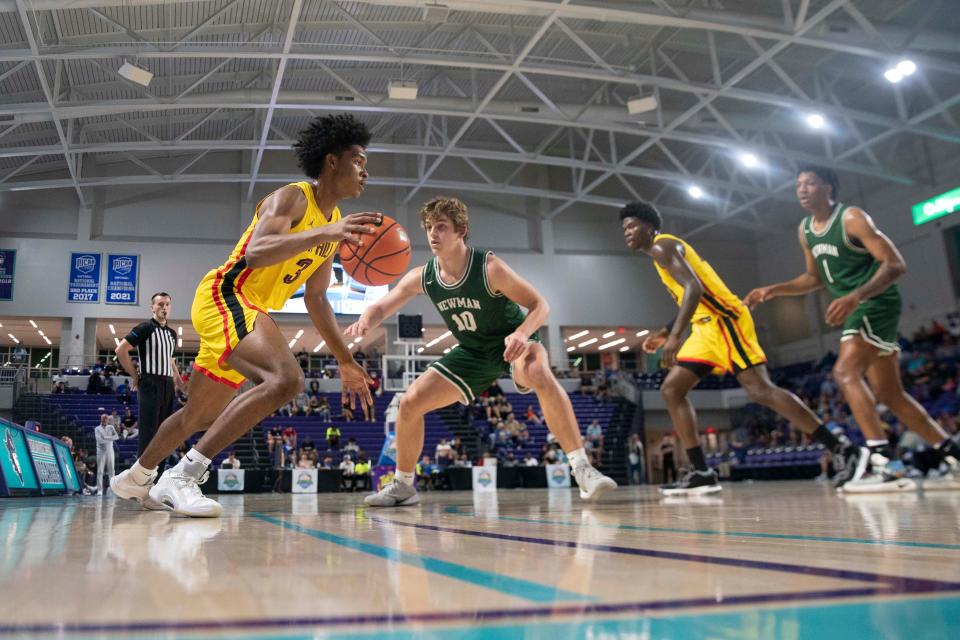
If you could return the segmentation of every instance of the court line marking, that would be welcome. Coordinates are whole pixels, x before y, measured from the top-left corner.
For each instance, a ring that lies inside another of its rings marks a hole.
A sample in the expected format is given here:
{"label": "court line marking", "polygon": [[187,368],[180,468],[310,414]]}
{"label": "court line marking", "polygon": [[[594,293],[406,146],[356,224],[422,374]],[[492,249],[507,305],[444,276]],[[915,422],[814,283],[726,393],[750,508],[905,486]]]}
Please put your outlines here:
{"label": "court line marking", "polygon": [[948,582],[939,580],[877,574],[859,571],[790,564],[769,561],[744,559],[629,547],[525,536],[406,522],[374,516],[373,521],[394,525],[447,533],[548,546],[585,549],[607,553],[649,557],[663,559],[808,575],[872,583],[886,586],[889,593],[923,593],[947,591],[960,591],[960,583]]}
{"label": "court line marking", "polygon": [[[323,637],[327,640],[417,640],[424,637],[437,638],[451,637],[466,640],[512,640],[525,637],[550,638],[556,637],[649,638],[656,640],[699,640],[704,637],[749,637],[770,635],[774,629],[783,630],[788,626],[802,637],[814,636],[821,640],[848,640],[853,628],[865,634],[875,630],[887,637],[907,638],[916,635],[915,619],[926,619],[934,624],[924,627],[921,631],[946,637],[951,627],[949,621],[960,616],[960,598],[931,598],[859,603],[832,603],[819,606],[770,608],[758,610],[721,611],[670,616],[630,617],[601,617],[584,620],[498,623],[479,626],[456,627],[442,626],[421,629],[339,630]],[[254,634],[242,636],[243,640],[314,640],[317,636],[313,633],[280,632],[267,635]],[[882,629],[874,619],[876,606],[885,608]],[[188,637],[181,640],[200,640],[202,636]]]}
{"label": "court line marking", "polygon": [[59,636],[78,633],[121,633],[163,631],[225,631],[235,629],[310,627],[339,627],[384,624],[493,621],[525,618],[544,619],[561,616],[655,612],[667,612],[680,609],[717,607],[838,598],[853,598],[888,594],[889,592],[872,587],[775,594],[761,594],[742,596],[729,596],[720,601],[714,596],[695,599],[667,600],[619,603],[557,604],[545,606],[502,609],[427,612],[410,614],[397,613],[341,615],[337,616],[264,618],[194,621],[164,621],[83,623],[60,622],[14,625],[0,623],[0,635],[49,633]]}
{"label": "court line marking", "polygon": [[447,513],[467,517],[539,524],[547,524],[590,528],[597,527],[623,530],[662,533],[685,533],[726,537],[745,537],[787,540],[895,546],[952,550],[960,550],[960,544],[930,543],[907,541],[879,540],[822,536],[766,533],[761,532],[723,531],[704,529],[691,529],[660,527],[647,527],[632,525],[594,524],[586,525],[577,522],[533,519],[509,516],[480,516],[474,513],[464,512],[458,505],[449,505],[443,509]]}
{"label": "court line marking", "polygon": [[562,590],[555,587],[524,579],[491,572],[468,566],[347,537],[308,527],[260,513],[254,512],[251,516],[268,523],[301,533],[314,538],[341,546],[348,549],[417,568],[478,587],[488,589],[536,603],[547,603],[561,601],[595,601],[595,597],[585,594]]}

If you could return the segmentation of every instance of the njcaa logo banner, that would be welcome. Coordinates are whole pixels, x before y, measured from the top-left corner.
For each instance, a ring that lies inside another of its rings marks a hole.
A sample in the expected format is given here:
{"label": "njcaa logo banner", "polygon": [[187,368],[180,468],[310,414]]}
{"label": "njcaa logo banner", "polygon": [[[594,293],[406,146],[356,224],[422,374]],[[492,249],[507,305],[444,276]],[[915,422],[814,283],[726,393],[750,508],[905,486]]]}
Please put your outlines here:
{"label": "njcaa logo banner", "polygon": [[548,488],[552,489],[557,488],[570,488],[571,486],[569,465],[565,464],[551,464],[545,466],[546,475]]}
{"label": "njcaa logo banner", "polygon": [[242,492],[244,489],[244,470],[226,469],[218,469],[218,478],[217,487],[219,492]]}
{"label": "njcaa logo banner", "polygon": [[477,492],[496,492],[497,488],[497,466],[478,466],[472,468],[473,490]]}
{"label": "njcaa logo banner", "polygon": [[71,303],[99,303],[99,297],[101,270],[100,266],[102,254],[98,253],[71,253],[71,259],[68,286],[67,301]]}
{"label": "njcaa logo banner", "polygon": [[317,493],[318,489],[318,469],[292,469],[292,478],[291,489],[292,493]]}
{"label": "njcaa logo banner", "polygon": [[105,303],[110,304],[137,305],[138,301],[138,274],[139,256],[124,254],[109,254],[107,264],[107,277]]}

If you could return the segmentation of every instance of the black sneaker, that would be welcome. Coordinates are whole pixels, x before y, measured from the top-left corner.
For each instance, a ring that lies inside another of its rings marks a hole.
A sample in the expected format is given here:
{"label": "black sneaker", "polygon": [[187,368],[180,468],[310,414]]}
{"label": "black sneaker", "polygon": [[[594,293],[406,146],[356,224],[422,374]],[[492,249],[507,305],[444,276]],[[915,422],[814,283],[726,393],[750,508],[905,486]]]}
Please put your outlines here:
{"label": "black sneaker", "polygon": [[848,441],[841,443],[840,447],[833,451],[832,459],[835,470],[834,487],[839,488],[848,482],[860,480],[864,475],[869,461],[870,453],[866,447],[858,447]]}
{"label": "black sneaker", "polygon": [[704,495],[721,491],[722,489],[719,483],[717,474],[714,470],[710,469],[706,471],[691,471],[674,484],[661,486],[660,491],[663,495],[668,496]]}

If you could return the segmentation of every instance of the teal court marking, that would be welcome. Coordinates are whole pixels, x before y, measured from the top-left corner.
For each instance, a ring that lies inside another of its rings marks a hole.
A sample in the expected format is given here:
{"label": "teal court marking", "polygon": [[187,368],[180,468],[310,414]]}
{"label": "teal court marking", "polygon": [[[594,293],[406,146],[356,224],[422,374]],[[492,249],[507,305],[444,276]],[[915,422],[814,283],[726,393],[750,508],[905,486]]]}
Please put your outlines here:
{"label": "teal court marking", "polygon": [[555,587],[523,579],[490,572],[468,566],[379,545],[334,534],[318,529],[307,527],[259,513],[253,513],[252,516],[269,523],[356,551],[364,553],[390,561],[397,562],[480,587],[533,602],[548,603],[567,601],[587,602],[596,600],[592,596],[562,590]]}
{"label": "teal court marking", "polygon": [[528,523],[580,527],[596,527],[623,530],[662,533],[685,533],[725,537],[744,537],[768,539],[857,544],[952,550],[960,550],[960,544],[930,543],[910,541],[884,540],[821,536],[767,533],[759,532],[723,531],[704,529],[691,529],[615,524],[584,524],[579,522],[524,518],[508,516],[479,516],[473,513],[465,512],[455,505],[445,507],[444,511],[450,514],[481,519],[488,519]]}

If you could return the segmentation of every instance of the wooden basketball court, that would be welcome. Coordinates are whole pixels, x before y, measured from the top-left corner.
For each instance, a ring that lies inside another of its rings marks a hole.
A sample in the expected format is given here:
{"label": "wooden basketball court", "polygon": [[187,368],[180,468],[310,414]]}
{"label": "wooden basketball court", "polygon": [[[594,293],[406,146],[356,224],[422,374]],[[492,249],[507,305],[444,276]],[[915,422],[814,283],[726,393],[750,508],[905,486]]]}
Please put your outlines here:
{"label": "wooden basketball court", "polygon": [[953,638],[960,613],[960,493],[838,497],[825,485],[800,482],[727,485],[722,498],[662,499],[653,487],[619,489],[594,506],[582,503],[573,490],[518,490],[495,493],[445,492],[425,493],[422,506],[375,511],[363,507],[360,495],[271,495],[219,496],[226,509],[222,519],[193,520],[138,510],[113,498],[73,497],[0,501],[0,529],[6,533],[0,557],[0,589],[4,594],[0,637],[441,638],[929,638]]}

